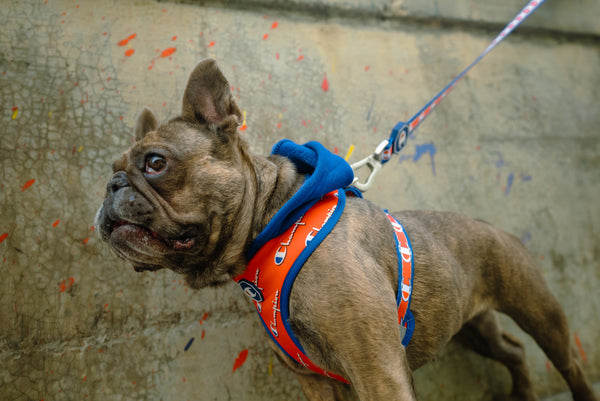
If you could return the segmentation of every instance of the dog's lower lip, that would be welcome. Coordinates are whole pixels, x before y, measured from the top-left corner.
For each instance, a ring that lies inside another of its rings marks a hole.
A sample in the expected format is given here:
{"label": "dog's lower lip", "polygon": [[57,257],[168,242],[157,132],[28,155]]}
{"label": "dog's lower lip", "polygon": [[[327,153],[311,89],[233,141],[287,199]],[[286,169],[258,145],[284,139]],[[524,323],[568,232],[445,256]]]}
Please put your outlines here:
{"label": "dog's lower lip", "polygon": [[196,244],[196,237],[189,237],[181,239],[169,239],[165,238],[156,232],[144,226],[123,220],[120,220],[113,223],[113,233],[121,227],[125,227],[125,229],[134,230],[143,233],[142,235],[149,235],[152,239],[160,242],[176,251],[186,251],[192,249]]}

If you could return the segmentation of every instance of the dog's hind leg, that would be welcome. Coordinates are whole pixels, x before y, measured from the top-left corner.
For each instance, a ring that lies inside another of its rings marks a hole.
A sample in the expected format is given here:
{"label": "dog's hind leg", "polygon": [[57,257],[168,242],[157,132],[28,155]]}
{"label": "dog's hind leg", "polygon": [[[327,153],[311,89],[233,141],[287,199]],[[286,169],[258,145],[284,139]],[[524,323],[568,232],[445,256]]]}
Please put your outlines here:
{"label": "dog's hind leg", "polygon": [[518,238],[499,231],[496,231],[487,251],[487,259],[485,273],[492,276],[493,285],[489,294],[493,296],[492,307],[498,311],[508,315],[526,332],[535,340],[566,381],[573,395],[574,401],[596,401],[597,399],[573,351],[566,316],[560,304],[548,287],[534,260]]}
{"label": "dog's hind leg", "polygon": [[496,313],[490,309],[481,313],[466,323],[455,337],[460,342],[483,356],[497,360],[506,366],[509,370],[512,377],[512,386],[511,399],[528,401],[537,399],[530,380],[525,358],[524,348],[521,342],[509,334],[502,331]]}
{"label": "dog's hind leg", "polygon": [[566,381],[571,391],[575,401],[598,401],[587,379],[571,344],[569,330],[566,317],[558,301],[543,283],[526,288],[529,292],[528,297],[538,300],[535,304],[522,305],[525,300],[517,305],[503,305],[502,311],[510,315],[522,329],[531,335]]}

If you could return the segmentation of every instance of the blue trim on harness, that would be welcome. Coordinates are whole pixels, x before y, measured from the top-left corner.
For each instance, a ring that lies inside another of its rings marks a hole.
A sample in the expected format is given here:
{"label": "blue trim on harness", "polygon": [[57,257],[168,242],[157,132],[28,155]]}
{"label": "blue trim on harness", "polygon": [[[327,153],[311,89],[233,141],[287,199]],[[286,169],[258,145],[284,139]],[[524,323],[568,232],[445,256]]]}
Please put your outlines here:
{"label": "blue trim on harness", "polygon": [[344,210],[346,201],[346,196],[343,190],[338,190],[337,195],[339,200],[336,208],[334,212],[323,228],[318,232],[308,245],[297,258],[288,272],[283,284],[280,304],[282,320],[284,325],[290,337],[296,346],[305,354],[304,350],[294,333],[289,322],[289,298],[293,284],[298,273],[306,261],[336,225]]}
{"label": "blue trim on harness", "polygon": [[[408,346],[414,332],[415,322],[413,314],[411,310],[412,292],[411,290],[411,296],[409,297],[407,310],[405,316],[403,320],[406,330],[402,343],[403,346]],[[411,265],[411,276],[410,280],[411,284],[411,287],[414,291],[414,259],[415,259],[412,246],[410,239],[408,235],[405,230],[406,237],[410,251],[412,256]],[[396,219],[399,224],[400,222]]]}

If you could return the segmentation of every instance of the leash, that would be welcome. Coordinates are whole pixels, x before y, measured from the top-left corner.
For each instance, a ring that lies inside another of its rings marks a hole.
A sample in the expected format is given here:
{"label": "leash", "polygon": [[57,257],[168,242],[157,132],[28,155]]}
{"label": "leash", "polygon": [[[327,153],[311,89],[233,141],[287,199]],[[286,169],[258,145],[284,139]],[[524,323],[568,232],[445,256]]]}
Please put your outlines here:
{"label": "leash", "polygon": [[[364,192],[370,188],[376,175],[384,164],[390,160],[392,155],[400,152],[404,147],[410,135],[448,94],[466,73],[470,70],[529,16],[541,5],[546,1],[544,0],[530,0],[528,3],[479,56],[432,99],[417,113],[406,122],[398,122],[394,127],[389,138],[381,142],[376,148],[373,154],[351,165],[355,175],[352,185]],[[366,165],[370,170],[369,174],[365,182],[360,182],[356,172]]]}

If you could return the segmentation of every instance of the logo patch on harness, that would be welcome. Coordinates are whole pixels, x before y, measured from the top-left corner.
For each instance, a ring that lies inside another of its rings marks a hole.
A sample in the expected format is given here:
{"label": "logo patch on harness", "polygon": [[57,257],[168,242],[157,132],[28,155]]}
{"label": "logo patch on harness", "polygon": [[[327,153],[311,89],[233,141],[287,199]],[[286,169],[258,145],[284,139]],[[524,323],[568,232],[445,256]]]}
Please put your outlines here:
{"label": "logo patch on harness", "polygon": [[260,303],[264,301],[264,297],[261,291],[258,286],[251,282],[245,279],[241,279],[238,283],[242,289],[244,293],[257,303]]}

